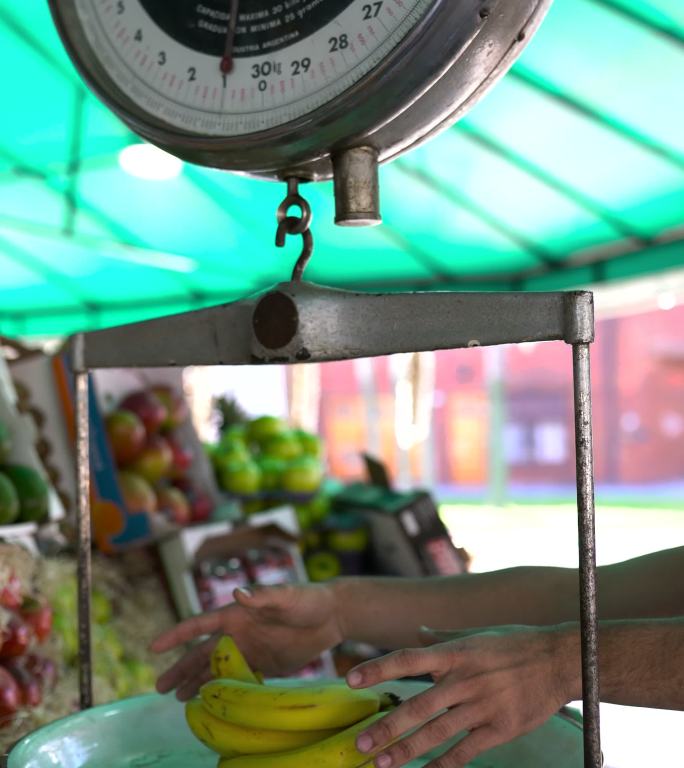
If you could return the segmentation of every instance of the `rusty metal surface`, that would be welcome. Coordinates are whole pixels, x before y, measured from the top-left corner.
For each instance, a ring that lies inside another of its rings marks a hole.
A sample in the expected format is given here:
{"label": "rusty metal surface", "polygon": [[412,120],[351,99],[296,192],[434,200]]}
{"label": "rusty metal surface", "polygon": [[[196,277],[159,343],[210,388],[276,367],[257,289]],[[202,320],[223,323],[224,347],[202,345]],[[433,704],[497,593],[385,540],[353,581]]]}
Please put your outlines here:
{"label": "rusty metal surface", "polygon": [[362,146],[345,150],[332,156],[334,171],[335,223],[344,226],[360,226],[377,225],[381,223],[378,163],[378,151],[372,147]]}
{"label": "rusty metal surface", "polygon": [[597,596],[594,489],[592,431],[592,411],[590,377],[590,347],[587,343],[573,345],[573,360],[577,489],[580,567],[579,566],[583,703],[584,727],[584,768],[601,768],[602,762],[600,739],[600,692],[598,646],[598,615]]}
{"label": "rusty metal surface", "polygon": [[78,493],[78,541],[77,564],[78,619],[79,691],[80,709],[87,709],[93,705],[92,674],[91,601],[91,583],[92,579],[91,558],[90,470],[89,455],[89,376],[83,361],[84,341],[83,334],[75,338],[73,360],[75,374],[76,396],[77,481]]}
{"label": "rusty metal surface", "polygon": [[586,342],[593,340],[593,305],[590,292],[518,293],[461,293],[443,292],[396,294],[370,294],[332,289],[298,281],[280,284],[263,295],[211,308],[85,334],[85,362],[88,367],[137,367],[321,362],[406,352],[561,339],[569,343]]}

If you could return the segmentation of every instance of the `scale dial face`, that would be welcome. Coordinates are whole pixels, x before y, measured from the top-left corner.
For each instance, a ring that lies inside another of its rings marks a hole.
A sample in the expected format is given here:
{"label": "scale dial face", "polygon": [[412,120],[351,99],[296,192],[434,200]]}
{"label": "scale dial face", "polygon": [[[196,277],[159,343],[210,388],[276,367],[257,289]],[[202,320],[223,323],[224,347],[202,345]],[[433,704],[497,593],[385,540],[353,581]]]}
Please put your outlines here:
{"label": "scale dial face", "polygon": [[91,48],[114,83],[140,110],[163,123],[193,135],[228,138],[266,131],[300,119],[332,101],[368,74],[417,26],[436,0],[208,0],[74,0],[75,9]]}

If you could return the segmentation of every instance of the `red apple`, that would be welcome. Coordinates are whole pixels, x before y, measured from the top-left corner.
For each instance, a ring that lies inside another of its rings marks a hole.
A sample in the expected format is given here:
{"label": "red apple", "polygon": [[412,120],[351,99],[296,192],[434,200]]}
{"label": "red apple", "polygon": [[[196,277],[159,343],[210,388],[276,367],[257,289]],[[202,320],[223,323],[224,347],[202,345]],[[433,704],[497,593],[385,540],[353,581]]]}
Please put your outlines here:
{"label": "red apple", "polygon": [[183,478],[192,464],[194,457],[193,451],[184,446],[178,441],[176,437],[170,436],[167,439],[172,452],[172,460],[170,477],[175,480]]}
{"label": "red apple", "polygon": [[120,409],[111,413],[105,420],[105,425],[114,457],[117,465],[122,466],[135,460],[143,450],[147,436],[145,427],[141,419],[132,411]]}
{"label": "red apple", "polygon": [[19,687],[21,700],[20,702],[21,706],[30,707],[38,707],[42,702],[42,692],[40,682],[35,675],[28,670],[25,665],[17,661],[7,661],[4,666],[15,680]]}
{"label": "red apple", "polygon": [[22,586],[20,580],[12,570],[6,582],[0,590],[0,607],[11,609],[17,609],[21,605],[22,599]]}
{"label": "red apple", "polygon": [[193,481],[187,476],[183,476],[181,477],[172,477],[171,480],[172,485],[182,491],[189,498],[195,493]]}
{"label": "red apple", "polygon": [[20,614],[24,621],[28,624],[39,643],[41,643],[49,637],[52,628],[53,614],[51,606],[45,601],[40,601],[32,597],[26,597],[23,602],[20,609]]}
{"label": "red apple", "polygon": [[131,411],[137,415],[143,423],[148,435],[156,434],[168,417],[168,412],[166,408],[159,398],[150,391],[141,390],[132,393],[125,397],[118,408]]}
{"label": "red apple", "polygon": [[209,520],[213,511],[214,505],[209,495],[201,491],[197,491],[191,500],[191,522],[196,523],[205,522]]}
{"label": "red apple", "polygon": [[191,509],[189,501],[183,492],[172,486],[168,486],[160,489],[157,494],[158,508],[161,511],[165,511],[173,522],[181,526],[187,525],[191,520]]}
{"label": "red apple", "polygon": [[130,511],[137,512],[146,512],[152,515],[156,510],[156,496],[154,491],[149,482],[136,473],[129,471],[123,471],[118,474],[118,479],[124,502],[126,506]]}
{"label": "red apple", "polygon": [[13,676],[2,666],[0,666],[0,727],[4,727],[12,722],[14,715],[21,705],[22,696],[19,686]]}
{"label": "red apple", "polygon": [[30,642],[31,632],[28,624],[25,623],[21,617],[15,614],[9,620],[4,628],[2,635],[3,642],[0,648],[0,658],[4,659],[17,657],[25,654]]}
{"label": "red apple", "polygon": [[152,387],[149,391],[160,400],[167,410],[167,416],[161,426],[162,431],[169,431],[178,427],[185,421],[188,416],[188,406],[183,396],[171,386],[159,384]]}
{"label": "red apple", "polygon": [[141,476],[153,485],[169,475],[173,460],[173,452],[167,440],[159,435],[152,435],[149,439],[138,458],[130,465],[130,469]]}

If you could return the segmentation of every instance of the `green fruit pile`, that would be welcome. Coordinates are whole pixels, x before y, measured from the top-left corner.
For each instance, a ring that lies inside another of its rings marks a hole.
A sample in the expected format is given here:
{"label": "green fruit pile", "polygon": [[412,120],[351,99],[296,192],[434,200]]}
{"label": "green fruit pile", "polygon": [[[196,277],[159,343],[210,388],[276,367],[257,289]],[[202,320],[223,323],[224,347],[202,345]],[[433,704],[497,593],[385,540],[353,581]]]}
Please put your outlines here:
{"label": "green fruit pile", "polygon": [[322,458],[322,444],[319,437],[302,430],[291,429],[282,419],[272,416],[262,416],[247,423],[232,426],[224,432],[218,444],[209,449],[218,484],[224,491],[245,501],[247,511],[256,511],[283,501],[307,501],[314,498],[319,491],[324,477]]}
{"label": "green fruit pile", "polygon": [[41,523],[47,521],[49,510],[49,487],[42,477],[35,469],[23,465],[7,463],[12,450],[12,438],[10,430],[4,423],[0,422],[0,525],[7,525],[15,523],[34,522]]}
{"label": "green fruit pile", "polygon": [[[92,632],[94,675],[101,688],[114,698],[123,698],[153,690],[156,676],[154,669],[148,664],[126,651],[119,632],[114,623],[114,607],[109,597],[95,587],[92,593]],[[70,579],[57,588],[54,598],[54,612],[53,627],[66,666],[78,667],[78,631],[76,582]]]}

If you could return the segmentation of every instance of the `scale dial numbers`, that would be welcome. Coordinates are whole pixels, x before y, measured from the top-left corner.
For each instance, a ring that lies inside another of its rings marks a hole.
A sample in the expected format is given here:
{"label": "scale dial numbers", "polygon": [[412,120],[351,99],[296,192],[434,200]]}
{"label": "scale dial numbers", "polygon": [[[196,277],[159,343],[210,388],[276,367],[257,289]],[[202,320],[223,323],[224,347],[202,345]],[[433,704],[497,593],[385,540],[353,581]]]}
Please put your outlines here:
{"label": "scale dial numbers", "polygon": [[[93,51],[118,88],[148,115],[185,132],[205,136],[229,137],[255,133],[288,124],[327,104],[364,77],[386,57],[420,21],[435,0],[239,0],[204,0],[75,0],[76,9]],[[226,60],[226,40],[230,39],[231,8],[239,6],[230,47],[230,68]]]}

